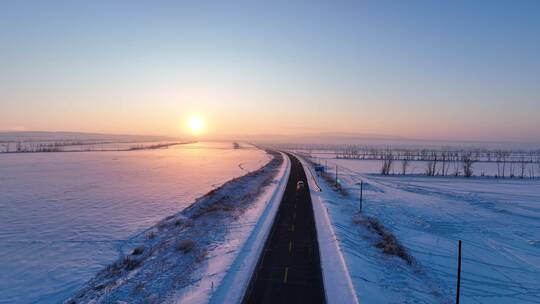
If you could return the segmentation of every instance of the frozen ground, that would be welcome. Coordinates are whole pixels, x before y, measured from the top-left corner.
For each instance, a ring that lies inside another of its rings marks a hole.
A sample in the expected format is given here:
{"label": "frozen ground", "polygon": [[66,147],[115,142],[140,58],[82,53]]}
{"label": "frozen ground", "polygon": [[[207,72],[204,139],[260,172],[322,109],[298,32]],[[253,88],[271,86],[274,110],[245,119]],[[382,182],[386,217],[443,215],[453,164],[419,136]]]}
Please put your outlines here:
{"label": "frozen ground", "polygon": [[[384,177],[376,174],[365,174],[366,168],[362,168],[363,161],[327,159],[329,166],[339,165],[340,179],[349,193],[348,197],[343,196],[322,182],[325,201],[356,290],[361,303],[450,303],[454,301],[457,259],[457,240],[463,240],[462,301],[468,303],[540,303],[540,297],[540,210],[540,180],[501,180],[477,178],[470,179],[409,176]],[[386,255],[373,245],[379,241],[379,237],[363,225],[356,215],[358,206],[358,184],[362,179],[365,183],[363,213],[378,219],[408,250],[414,260],[412,265],[397,257]]]}
{"label": "frozen ground", "polygon": [[[375,160],[341,159],[335,159],[334,154],[322,153],[312,153],[314,160],[324,165],[327,162],[335,163],[336,161],[343,166],[354,170],[361,173],[380,173],[381,169],[381,160]],[[473,176],[480,176],[493,177],[497,175],[497,162],[473,162]],[[426,171],[427,165],[427,161],[410,161],[407,168],[407,175],[424,175]],[[540,165],[527,163],[525,171],[525,177],[529,179],[531,175],[537,179],[540,175]],[[512,172],[517,179],[520,174],[519,163],[507,163],[505,169],[505,177],[508,178]],[[461,176],[463,171],[461,162],[447,162],[448,168],[448,175],[453,175],[458,170]],[[392,174],[401,174],[401,160],[395,160],[390,171]],[[439,162],[436,170],[440,170],[441,162]]]}
{"label": "frozen ground", "polygon": [[90,143],[86,142],[82,143],[57,143],[48,141],[46,142],[38,142],[8,143],[0,143],[0,153],[13,153],[56,152],[88,152],[121,151],[151,149],[155,149],[180,144],[192,143],[187,141],[151,141],[129,142],[118,142]]}
{"label": "frozen ground", "polygon": [[58,302],[65,298],[106,265],[115,260],[124,249],[131,246],[130,237],[151,226],[164,217],[179,212],[200,196],[229,180],[259,168],[269,161],[269,157],[264,151],[253,149],[232,149],[232,143],[199,143],[172,147],[168,149],[119,152],[0,154],[0,303]]}
{"label": "frozen ground", "polygon": [[[224,279],[225,275],[231,273],[229,265],[247,264],[243,255],[238,262],[235,258],[240,252],[250,253],[254,244],[248,240],[248,250],[243,250],[244,244],[253,231],[258,231],[265,225],[259,225],[259,219],[266,219],[268,206],[276,206],[281,199],[278,189],[284,188],[285,164],[280,153],[274,153],[274,158],[265,166],[242,177],[230,181],[219,188],[196,200],[194,204],[180,212],[167,217],[156,225],[133,237],[133,247],[114,263],[101,271],[71,298],[67,303],[206,303],[217,288],[221,288],[223,282],[231,281],[231,275]],[[241,290],[242,285],[247,286],[249,275],[244,283],[234,284],[230,291]],[[245,266],[234,267],[239,270]],[[253,267],[258,259],[254,258]],[[232,269],[233,274],[238,273]]]}
{"label": "frozen ground", "polygon": [[9,152],[34,152],[41,151],[46,152],[75,151],[110,151],[127,150],[137,148],[154,146],[157,144],[178,143],[187,141],[173,138],[156,136],[120,135],[67,132],[4,132],[0,131],[0,153]]}

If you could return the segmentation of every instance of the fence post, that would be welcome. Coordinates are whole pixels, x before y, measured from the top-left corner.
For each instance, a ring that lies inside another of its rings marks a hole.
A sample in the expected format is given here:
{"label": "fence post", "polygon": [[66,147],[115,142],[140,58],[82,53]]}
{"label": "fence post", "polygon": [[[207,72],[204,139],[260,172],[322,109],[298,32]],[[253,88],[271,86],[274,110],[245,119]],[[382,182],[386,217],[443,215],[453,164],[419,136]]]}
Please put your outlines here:
{"label": "fence post", "polygon": [[335,184],[337,187],[338,183],[338,167],[336,163],[336,172],[335,176],[336,174],[335,179]]}
{"label": "fence post", "polygon": [[460,300],[460,287],[461,269],[461,260],[462,242],[463,241],[459,240],[458,251],[458,267],[457,280],[456,299],[456,304],[459,304]]}

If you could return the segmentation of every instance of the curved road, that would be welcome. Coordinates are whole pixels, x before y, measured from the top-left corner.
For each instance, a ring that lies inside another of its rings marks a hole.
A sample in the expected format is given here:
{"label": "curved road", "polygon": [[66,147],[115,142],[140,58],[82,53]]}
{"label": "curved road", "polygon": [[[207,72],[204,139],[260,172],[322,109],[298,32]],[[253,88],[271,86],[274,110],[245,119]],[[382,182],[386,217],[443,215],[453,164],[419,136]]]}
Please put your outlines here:
{"label": "curved road", "polygon": [[[303,167],[297,158],[287,153],[291,161],[291,170],[286,190],[263,251],[261,255],[247,291],[242,303],[325,303],[325,298],[319,254],[316,229],[309,187]],[[304,181],[305,189],[299,192],[296,191],[296,183],[300,180]]]}

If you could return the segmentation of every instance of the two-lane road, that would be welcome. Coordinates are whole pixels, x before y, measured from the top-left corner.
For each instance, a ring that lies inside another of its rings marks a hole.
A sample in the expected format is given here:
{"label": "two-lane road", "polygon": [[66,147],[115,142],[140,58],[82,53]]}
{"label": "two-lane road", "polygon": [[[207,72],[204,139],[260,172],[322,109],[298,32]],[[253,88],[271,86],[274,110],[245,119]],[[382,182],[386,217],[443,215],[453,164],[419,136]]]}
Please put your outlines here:
{"label": "two-lane road", "polygon": [[[245,303],[324,303],[325,299],[316,230],[312,205],[307,179],[301,163],[296,157],[287,154],[291,161],[291,171],[285,193],[264,248],[243,301]],[[304,181],[305,189],[297,193],[296,185],[299,180]]]}

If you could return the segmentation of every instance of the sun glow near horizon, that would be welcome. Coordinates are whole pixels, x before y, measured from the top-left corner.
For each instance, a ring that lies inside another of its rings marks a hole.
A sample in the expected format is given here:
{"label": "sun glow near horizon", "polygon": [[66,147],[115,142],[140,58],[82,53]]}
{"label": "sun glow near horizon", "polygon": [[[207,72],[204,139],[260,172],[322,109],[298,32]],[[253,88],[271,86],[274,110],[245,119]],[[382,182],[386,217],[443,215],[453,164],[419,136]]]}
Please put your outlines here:
{"label": "sun glow near horizon", "polygon": [[[129,6],[129,17],[114,13],[126,10],[125,3],[113,1],[96,1],[83,5],[70,0],[69,4],[60,1],[39,5],[33,1],[0,1],[0,34],[2,41],[0,52],[0,131],[76,131],[92,133],[130,134],[219,138],[339,132],[440,140],[539,142],[540,127],[536,113],[540,113],[539,58],[540,1],[486,5],[481,1],[416,2],[413,9],[401,2],[371,1],[301,3],[246,5],[238,3],[189,5],[179,0],[157,6],[137,2]],[[59,33],[53,37],[45,37],[42,33]]]}
{"label": "sun glow near horizon", "polygon": [[187,124],[187,126],[192,135],[199,135],[203,132],[205,125],[204,119],[201,116],[195,115],[188,117]]}

